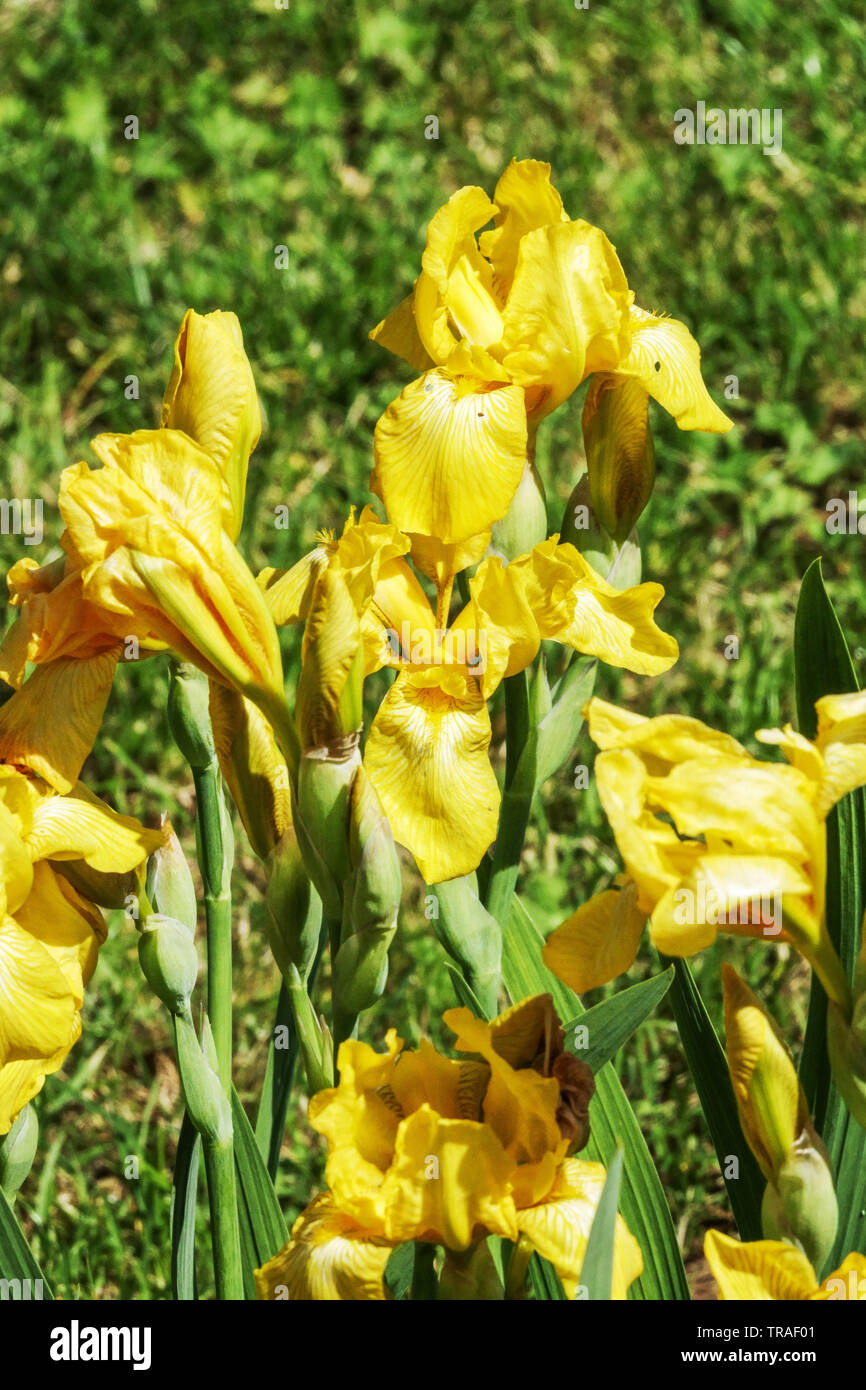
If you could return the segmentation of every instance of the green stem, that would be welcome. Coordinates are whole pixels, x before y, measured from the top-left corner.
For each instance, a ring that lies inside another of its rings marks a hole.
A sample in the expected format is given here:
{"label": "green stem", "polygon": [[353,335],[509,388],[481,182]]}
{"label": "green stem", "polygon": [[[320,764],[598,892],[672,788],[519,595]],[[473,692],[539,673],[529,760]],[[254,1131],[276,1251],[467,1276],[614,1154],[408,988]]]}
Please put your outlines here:
{"label": "green stem", "polygon": [[487,883],[486,906],[492,916],[503,925],[507,922],[519,870],[521,856],[532,803],[533,786],[520,786],[516,780],[517,768],[530,731],[529,702],[527,672],[505,678],[506,734],[506,758],[505,787],[502,800],[499,827]]}
{"label": "green stem", "polygon": [[850,1020],[853,1008],[853,997],[851,985],[822,921],[817,941],[812,923],[800,909],[796,900],[783,903],[783,926],[795,946],[808,961],[821,982],[828,997],[840,1009],[846,1020]]}
{"label": "green stem", "polygon": [[525,1235],[521,1235],[516,1243],[512,1246],[506,1269],[505,1284],[505,1300],[526,1300],[526,1281],[533,1250],[533,1246]]}
{"label": "green stem", "polygon": [[437,1297],[438,1283],[435,1267],[436,1247],[432,1244],[420,1241],[415,1243],[414,1268],[410,1296],[410,1301],[435,1301]]}
{"label": "green stem", "polygon": [[204,1141],[204,1152],[211,1216],[211,1231],[217,1299],[239,1301],[244,1299],[243,1279],[238,1219],[234,1155],[232,1142]]}
{"label": "green stem", "polygon": [[306,985],[296,970],[291,977],[284,979],[297,1031],[299,1047],[303,1060],[308,1083],[311,1094],[331,1087],[334,1083],[333,1064],[329,1050],[325,1048],[321,1029]]}
{"label": "green stem", "polygon": [[222,828],[222,796],[218,763],[214,761],[203,769],[192,769],[196,793],[207,934],[207,1010],[214,1038],[220,1079],[226,1094],[230,1096],[232,1064],[232,983],[231,898],[225,866],[225,851]]}

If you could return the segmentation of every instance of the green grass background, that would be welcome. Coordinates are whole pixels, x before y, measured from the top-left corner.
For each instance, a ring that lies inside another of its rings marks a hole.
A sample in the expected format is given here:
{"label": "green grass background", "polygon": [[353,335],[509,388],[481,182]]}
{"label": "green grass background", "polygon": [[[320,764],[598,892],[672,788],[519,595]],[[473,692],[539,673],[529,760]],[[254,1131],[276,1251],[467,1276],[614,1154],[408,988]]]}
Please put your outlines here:
{"label": "green grass background", "polygon": [[[641,526],[646,574],[667,587],[660,619],[682,645],[678,667],[655,682],[603,673],[599,689],[645,711],[686,710],[749,741],[755,728],[792,717],[792,624],[800,575],[818,553],[857,659],[864,655],[863,537],[826,535],[825,501],[862,485],[866,425],[864,229],[866,128],[862,99],[866,22],[846,5],[630,0],[471,3],[467,0],[255,3],[35,0],[0,10],[0,421],[3,495],[44,498],[46,537],[39,549],[0,535],[0,561],[53,555],[62,528],[56,505],[60,469],[84,456],[92,434],[154,426],[183,310],[235,309],[242,321],[266,423],[252,466],[242,545],[253,567],[297,559],[320,526],[341,526],[349,504],[365,502],[374,421],[411,373],[365,335],[412,284],[429,216],[463,182],[492,187],[511,155],[549,159],[569,213],[601,224],[615,244],[639,303],[684,318],[702,345],[705,379],[720,401],[726,376],[737,375],[736,429],[724,438],[681,433],[660,410],[653,414],[660,479]],[[38,1100],[44,1142],[19,1206],[39,1257],[64,1298],[167,1296],[167,1214],[180,1099],[165,1026],[138,973],[133,933],[117,918],[86,1004],[84,1039]],[[618,1065],[663,1176],[686,1255],[694,1256],[705,1223],[726,1221],[722,1185],[666,1009],[625,1048]],[[117,805],[151,820],[167,809],[189,844],[193,809],[190,781],[167,739],[164,666],[154,661],[121,672],[86,778]],[[574,792],[570,767],[592,757],[585,739],[541,796],[526,852],[525,892],[546,929],[620,869],[593,791]],[[241,842],[236,877],[237,1080],[248,1103],[260,1087],[278,977],[261,932],[259,867]],[[407,868],[408,907],[386,998],[366,1023],[373,1040],[393,1021],[408,1038],[442,1034],[437,1015],[452,1001],[437,945],[420,913],[420,886]],[[755,146],[678,147],[672,139],[674,112],[702,100],[713,106],[782,109],[783,153],[771,159]],[[702,989],[719,1021],[718,956],[730,953],[796,1038],[807,981],[783,949],[724,944],[696,963]],[[553,528],[582,465],[579,392],[545,426],[538,444]],[[290,1217],[302,1206],[322,1168],[299,1101],[293,1108],[279,1185]],[[274,507],[289,506],[290,529],[274,529]],[[124,139],[126,116],[138,116],[139,140]],[[729,634],[739,637],[739,659],[722,655]],[[439,140],[424,138],[427,116],[438,116]],[[139,400],[124,397],[128,375],[139,377]],[[274,268],[277,245],[289,247],[288,269]],[[125,1177],[128,1155],[139,1159],[138,1179]]]}

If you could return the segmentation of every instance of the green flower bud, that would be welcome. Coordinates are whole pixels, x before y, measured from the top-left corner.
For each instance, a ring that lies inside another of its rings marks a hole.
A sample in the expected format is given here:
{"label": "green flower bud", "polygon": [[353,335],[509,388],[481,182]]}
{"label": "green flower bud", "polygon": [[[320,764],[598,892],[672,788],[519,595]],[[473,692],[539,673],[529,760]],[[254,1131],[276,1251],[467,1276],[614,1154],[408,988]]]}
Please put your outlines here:
{"label": "green flower bud", "polygon": [[151,915],[141,924],[138,946],[140,964],[145,977],[156,995],[175,1016],[186,1016],[189,1011],[189,1001],[198,974],[198,958],[193,937],[185,926],[177,920],[156,913]]}
{"label": "green flower bud", "polygon": [[620,591],[640,584],[642,565],[640,548],[636,532],[632,532],[621,544],[617,543],[599,523],[592,505],[588,475],[583,474],[574,488],[565,509],[559,543],[571,543],[604,579]]}
{"label": "green flower bud", "polygon": [[833,1180],[824,1146],[814,1133],[803,1131],[765,1189],[762,1207],[762,1228],[765,1239],[787,1240],[800,1246],[816,1270],[822,1268],[833,1247],[838,1223],[838,1209]]}
{"label": "green flower bud", "polygon": [[361,765],[357,772],[351,791],[349,847],[353,869],[345,891],[341,944],[333,968],[333,987],[335,999],[346,1014],[356,1015],[373,1005],[382,995],[387,977],[389,947],[395,933],[402,895],[401,871],[390,828],[374,788]]}
{"label": "green flower bud", "polygon": [[267,910],[266,929],[269,945],[284,979],[292,979],[295,969],[303,982],[307,980],[318,950],[322,913],[322,903],[311,882],[300,853],[294,829],[290,825],[268,859],[269,875],[266,897]]}
{"label": "green flower bud", "polygon": [[0,1141],[0,1187],[10,1202],[14,1199],[29,1173],[37,1150],[39,1130],[38,1119],[34,1108],[28,1104],[19,1113],[8,1132]]}
{"label": "green flower bud", "polygon": [[171,661],[170,666],[170,685],[167,706],[169,725],[177,746],[193,770],[202,771],[215,760],[215,749],[209,714],[209,686],[207,677],[189,662]]}
{"label": "green flower bud", "polygon": [[501,972],[502,934],[499,924],[481,903],[478,893],[476,874],[472,874],[440,883],[434,887],[439,913],[433,920],[437,935],[448,953],[458,962],[485,1016],[491,1018],[497,1015]]}
{"label": "green flower bud", "polygon": [[197,903],[196,892],[190,869],[177,836],[170,822],[164,816],[163,825],[166,836],[164,845],[150,857],[147,868],[146,889],[147,896],[159,914],[173,918],[183,924],[192,935],[195,931],[197,922]]}
{"label": "green flower bud", "polygon": [[334,921],[341,919],[343,885],[352,868],[349,846],[349,814],[351,787],[361,763],[357,732],[334,742],[326,749],[309,750],[302,755],[299,767],[295,827],[298,842],[308,873],[321,897],[326,916]]}
{"label": "green flower bud", "polygon": [[208,1061],[196,1035],[192,1020],[187,1016],[176,1016],[175,1021],[175,1034],[178,1065],[185,1104],[195,1128],[207,1143],[221,1144],[230,1141],[233,1132],[231,1108],[214,1066]]}
{"label": "green flower bud", "polygon": [[534,463],[534,448],[527,458],[522,477],[505,517],[493,524],[491,535],[490,551],[502,556],[507,562],[527,553],[546,539],[548,533],[546,500],[544,486]]}

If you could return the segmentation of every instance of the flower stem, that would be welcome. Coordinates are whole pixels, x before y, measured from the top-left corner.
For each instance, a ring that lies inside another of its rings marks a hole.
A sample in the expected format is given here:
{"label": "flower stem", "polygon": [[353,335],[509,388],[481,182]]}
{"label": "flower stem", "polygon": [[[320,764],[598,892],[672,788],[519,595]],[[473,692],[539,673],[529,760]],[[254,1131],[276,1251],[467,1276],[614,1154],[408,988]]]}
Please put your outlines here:
{"label": "flower stem", "polygon": [[507,922],[518,874],[523,845],[531,808],[534,787],[520,785],[516,778],[517,768],[530,731],[528,684],[526,671],[506,678],[504,682],[506,713],[506,771],[498,834],[494,849],[487,887],[486,906],[491,915],[503,925]]}
{"label": "flower stem", "polygon": [[237,1211],[237,1197],[233,1145],[231,1140],[221,1142],[204,1140],[204,1154],[210,1204],[213,1257],[217,1299],[238,1301],[244,1298],[242,1266]]}
{"label": "flower stem", "polygon": [[214,760],[205,769],[193,769],[196,794],[207,934],[207,1010],[215,1042],[220,1080],[226,1093],[230,1095],[232,1059],[232,977],[231,898],[225,859],[222,823],[222,796],[218,763]]}

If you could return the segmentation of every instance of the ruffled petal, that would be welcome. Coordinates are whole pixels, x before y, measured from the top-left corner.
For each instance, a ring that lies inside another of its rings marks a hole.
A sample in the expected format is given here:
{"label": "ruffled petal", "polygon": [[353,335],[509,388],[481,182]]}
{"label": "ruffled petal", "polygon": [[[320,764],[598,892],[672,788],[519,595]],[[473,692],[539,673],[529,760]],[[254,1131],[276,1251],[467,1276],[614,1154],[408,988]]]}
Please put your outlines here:
{"label": "ruffled petal", "polygon": [[498,307],[492,291],[492,269],[478,250],[474,235],[497,211],[482,188],[467,186],[457,191],[435,215],[428,226],[426,247],[422,257],[422,272],[415,286],[414,313],[418,334],[426,350],[435,363],[445,364],[462,339],[483,348],[499,340],[502,325]]}
{"label": "ruffled petal", "polygon": [[817,1280],[812,1266],[801,1250],[785,1242],[765,1240],[744,1243],[715,1230],[709,1230],[705,1237],[704,1252],[719,1289],[719,1298],[724,1301],[797,1301],[809,1299],[817,1290]]}
{"label": "ruffled petal", "polygon": [[437,537],[444,544],[458,543],[478,534],[505,515],[523,473],[528,438],[523,390],[510,384],[496,384],[435,370],[409,384],[376,424],[374,443],[378,486],[390,517],[401,531]]}
{"label": "ruffled petal", "polygon": [[[567,1296],[574,1297],[578,1285],[590,1229],[606,1178],[603,1164],[571,1158],[562,1163],[553,1187],[544,1202],[518,1212],[517,1223],[520,1231],[526,1235],[539,1253],[553,1264],[560,1276]],[[643,1259],[639,1245],[628,1229],[622,1217],[618,1215],[616,1221],[611,1296],[612,1300],[624,1300],[631,1284],[643,1272]]]}
{"label": "ruffled petal", "polygon": [[533,661],[540,647],[541,635],[533,603],[536,596],[529,572],[516,563],[504,565],[500,557],[492,555],[482,562],[470,582],[471,600],[452,625],[452,632],[465,632],[467,649],[471,636],[477,656],[475,672],[481,680],[485,697],[489,698],[503,678],[523,670]]}
{"label": "ruffled petal", "polygon": [[[0,1065],[0,1137],[8,1132],[20,1112],[41,1090],[47,1076],[59,1070],[68,1054],[68,1049],[65,1045],[49,1057],[13,1061]],[[77,1031],[72,1038],[72,1043],[76,1042],[81,1030],[80,1019],[77,1020]]]}
{"label": "ruffled petal", "polygon": [[700,367],[700,349],[684,323],[631,306],[631,345],[615,369],[619,374],[638,378],[650,395],[672,415],[681,429],[726,433],[734,423],[711,399],[702,378]]}
{"label": "ruffled petal", "polygon": [[504,313],[502,341],[494,349],[513,380],[527,387],[545,387],[545,397],[536,407],[536,415],[547,414],[568,397],[590,372],[614,370],[628,351],[630,292],[615,250],[603,232],[582,220],[541,227],[526,233],[520,240],[516,270]]}
{"label": "ruffled petal", "polygon": [[329,1193],[315,1197],[295,1223],[287,1246],[255,1273],[257,1296],[260,1300],[316,1301],[383,1300],[387,1297],[384,1282],[384,1273],[393,1247],[391,1243],[366,1232],[340,1211]]}
{"label": "ruffled petal", "polygon": [[847,793],[866,783],[866,692],[857,692],[846,695],[825,696],[816,703],[818,722],[817,747],[825,760],[820,799],[820,808],[824,814]]}
{"label": "ruffled petal", "polygon": [[559,544],[555,535],[509,565],[523,572],[527,597],[538,623],[541,636],[563,642],[579,651],[640,674],[655,675],[669,669],[677,659],[679,649],[675,639],[658,628],[652,615],[665,593],[661,585],[649,582],[618,591],[598,574],[572,544]]}
{"label": "ruffled petal", "polygon": [[382,802],[396,840],[411,851],[426,882],[433,883],[471,873],[496,835],[500,795],[488,754],[491,730],[486,704],[476,682],[446,668],[425,672],[402,672],[391,687],[373,722],[366,745],[365,766]]}
{"label": "ruffled petal", "polygon": [[53,1059],[59,1051],[68,1051],[78,1036],[80,997],[76,997],[60,964],[48,949],[16,920],[7,916],[0,924],[0,1063],[19,1060]]}
{"label": "ruffled petal", "polygon": [[691,716],[661,715],[651,719],[594,697],[587,704],[584,711],[591,738],[601,750],[629,748],[645,758],[649,772],[656,774],[673,765],[691,758],[723,757],[747,764],[752,761],[744,747],[729,735],[711,728]]}
{"label": "ruffled petal", "polygon": [[636,884],[629,882],[620,890],[609,890],[595,895],[549,935],[542,952],[544,962],[554,975],[579,994],[609,982],[629,970],[634,963],[646,920],[646,912],[639,906]]}
{"label": "ruffled petal", "polygon": [[50,859],[82,859],[93,868],[105,872],[123,873],[139,865],[163,844],[164,836],[162,830],[148,830],[134,818],[117,813],[80,783],[67,796],[48,795],[36,806],[26,844],[33,860]]}
{"label": "ruffled petal", "polygon": [[493,264],[495,290],[501,301],[505,301],[511,286],[517,264],[520,241],[525,234],[538,228],[569,221],[559,194],[550,182],[551,166],[541,161],[512,159],[496,186],[493,198],[497,208],[493,229],[482,233],[479,239],[480,250]]}
{"label": "ruffled petal", "polygon": [[394,1159],[382,1189],[385,1206],[385,1233],[394,1243],[411,1239],[435,1240],[453,1250],[464,1250],[483,1233],[494,1233],[515,1240],[517,1229],[510,1181],[515,1166],[489,1125],[441,1117],[426,1104],[399,1124]]}
{"label": "ruffled petal", "polygon": [[369,337],[391,352],[405,360],[419,372],[424,372],[435,365],[419,335],[414,312],[414,289],[397,307],[370,332]]}
{"label": "ruffled petal", "polygon": [[235,540],[242,524],[248,460],[261,435],[261,417],[252,371],[244,349],[240,323],[234,313],[217,311],[203,315],[187,310],[174,347],[174,365],[162,408],[161,425],[186,432],[216,462],[223,482],[223,524],[228,535]]}
{"label": "ruffled petal", "polygon": [[491,1024],[475,1017],[465,1008],[448,1010],[443,1017],[446,1024],[458,1035],[455,1045],[458,1050],[478,1053],[490,1066],[490,1081],[484,1099],[483,1111],[485,1120],[495,1132],[505,1150],[519,1164],[538,1162],[546,1153],[559,1150],[562,1138],[556,1117],[560,1099],[560,1086],[553,1077],[546,1077],[528,1065],[517,1069],[497,1050]]}
{"label": "ruffled petal", "polygon": [[844,1260],[840,1267],[825,1279],[818,1290],[809,1296],[813,1301],[836,1300],[866,1301],[866,1256],[858,1252],[851,1252]]}
{"label": "ruffled petal", "polygon": [[[803,898],[805,923],[812,903],[812,882],[803,869],[789,860],[770,854],[707,854],[699,844],[694,866],[675,887],[669,889],[653,910],[650,923],[652,942],[661,953],[677,957],[689,956],[711,945],[719,932],[762,940],[782,942],[791,940],[783,928],[782,904],[789,899]],[[812,919],[812,934],[816,943],[821,933],[820,919],[815,915]]]}
{"label": "ruffled petal", "polygon": [[60,792],[68,792],[77,780],[84,762],[92,751],[111,690],[118,657],[118,648],[86,660],[59,658],[37,668],[14,695],[0,709],[0,759],[5,763],[29,768]]}

